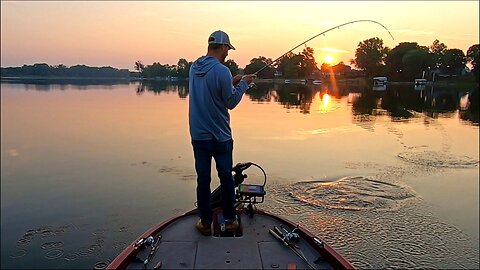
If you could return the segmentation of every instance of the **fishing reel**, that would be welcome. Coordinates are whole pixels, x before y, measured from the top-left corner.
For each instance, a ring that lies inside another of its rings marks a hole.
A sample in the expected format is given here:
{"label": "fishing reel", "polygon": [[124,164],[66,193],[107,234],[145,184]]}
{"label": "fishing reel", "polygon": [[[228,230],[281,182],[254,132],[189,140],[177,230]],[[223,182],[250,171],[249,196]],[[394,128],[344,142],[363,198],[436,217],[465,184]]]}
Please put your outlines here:
{"label": "fishing reel", "polygon": [[299,242],[300,238],[299,234],[295,232],[298,230],[298,227],[295,228],[291,231],[286,230],[281,224],[280,227],[283,231],[284,232],[283,235],[284,240],[285,240],[288,242]]}
{"label": "fishing reel", "polygon": [[248,90],[256,88],[258,86],[253,82],[252,82],[248,85],[247,90]]}

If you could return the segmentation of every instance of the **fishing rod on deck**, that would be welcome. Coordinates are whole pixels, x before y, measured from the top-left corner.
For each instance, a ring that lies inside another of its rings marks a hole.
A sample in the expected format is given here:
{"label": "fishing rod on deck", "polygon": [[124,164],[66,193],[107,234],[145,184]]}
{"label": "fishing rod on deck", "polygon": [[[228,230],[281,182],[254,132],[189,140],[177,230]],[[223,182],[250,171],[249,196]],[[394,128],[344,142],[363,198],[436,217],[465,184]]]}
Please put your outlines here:
{"label": "fishing rod on deck", "polygon": [[[310,41],[333,30],[338,29],[343,26],[350,24],[361,22],[371,22],[379,25],[385,29],[391,37],[393,41],[394,39],[393,35],[390,32],[384,25],[379,22],[372,20],[354,20],[356,21],[352,21],[348,22],[335,26],[320,33],[315,35],[312,37],[299,44],[280,56],[271,62],[267,64],[254,73],[252,74],[256,75],[265,69],[278,61],[284,57],[284,56]],[[256,86],[252,83],[249,87],[250,88]]]}

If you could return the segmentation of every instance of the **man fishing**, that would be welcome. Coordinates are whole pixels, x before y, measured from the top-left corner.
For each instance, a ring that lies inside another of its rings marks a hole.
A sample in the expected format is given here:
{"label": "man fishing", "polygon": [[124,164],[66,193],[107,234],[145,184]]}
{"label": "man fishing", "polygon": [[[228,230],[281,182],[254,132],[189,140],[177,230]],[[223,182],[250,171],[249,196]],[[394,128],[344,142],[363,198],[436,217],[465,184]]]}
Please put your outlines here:
{"label": "man fishing", "polygon": [[232,78],[231,72],[223,63],[230,49],[236,50],[231,43],[229,37],[225,32],[218,30],[209,35],[207,55],[199,58],[192,64],[189,73],[189,125],[195,161],[195,168],[197,175],[197,205],[200,218],[196,224],[196,228],[204,235],[209,236],[212,232],[211,224],[213,220],[213,214],[210,204],[211,162],[213,156],[220,181],[221,188],[223,215],[225,219],[225,229],[231,231],[237,229],[239,225],[234,207],[235,195],[235,189],[232,175],[233,155],[233,141],[231,132],[229,111],[238,105],[249,85],[256,75],[238,75]]}

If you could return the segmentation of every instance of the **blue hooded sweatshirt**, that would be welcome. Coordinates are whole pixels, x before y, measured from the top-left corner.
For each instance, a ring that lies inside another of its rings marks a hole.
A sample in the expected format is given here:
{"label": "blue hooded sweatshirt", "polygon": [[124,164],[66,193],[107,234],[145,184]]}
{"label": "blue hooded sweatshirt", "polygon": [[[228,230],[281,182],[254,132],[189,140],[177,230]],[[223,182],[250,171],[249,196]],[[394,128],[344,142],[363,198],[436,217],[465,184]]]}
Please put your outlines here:
{"label": "blue hooded sweatshirt", "polygon": [[232,76],[230,70],[225,66],[221,64],[217,58],[210,56],[202,56],[193,63],[189,72],[189,119],[190,133],[192,140],[207,140],[216,139],[217,141],[224,142],[232,139],[230,124],[230,117],[228,109],[233,109],[241,100],[248,86],[246,80],[241,80],[235,88],[232,83]]}

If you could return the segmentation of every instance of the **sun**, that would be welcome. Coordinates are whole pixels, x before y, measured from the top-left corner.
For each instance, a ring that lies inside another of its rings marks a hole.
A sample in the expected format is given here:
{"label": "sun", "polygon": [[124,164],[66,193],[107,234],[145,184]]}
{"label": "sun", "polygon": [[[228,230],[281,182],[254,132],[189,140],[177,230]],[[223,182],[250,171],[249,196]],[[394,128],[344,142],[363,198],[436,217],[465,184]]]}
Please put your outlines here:
{"label": "sun", "polygon": [[328,55],[325,55],[323,59],[325,63],[330,64],[332,64],[334,60],[334,57],[330,54],[326,54]]}

